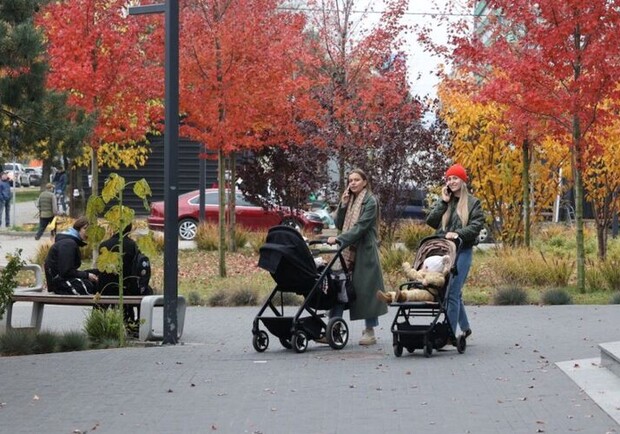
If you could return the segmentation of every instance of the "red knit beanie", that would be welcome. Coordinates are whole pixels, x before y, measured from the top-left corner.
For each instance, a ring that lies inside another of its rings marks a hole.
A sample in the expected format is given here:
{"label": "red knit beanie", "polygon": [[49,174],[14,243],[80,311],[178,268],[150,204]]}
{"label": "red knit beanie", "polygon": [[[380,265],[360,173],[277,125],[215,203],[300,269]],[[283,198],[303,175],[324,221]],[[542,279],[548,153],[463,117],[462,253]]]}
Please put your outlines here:
{"label": "red knit beanie", "polygon": [[468,179],[467,173],[464,167],[458,164],[455,164],[448,168],[445,174],[446,178],[450,176],[455,176],[467,183]]}

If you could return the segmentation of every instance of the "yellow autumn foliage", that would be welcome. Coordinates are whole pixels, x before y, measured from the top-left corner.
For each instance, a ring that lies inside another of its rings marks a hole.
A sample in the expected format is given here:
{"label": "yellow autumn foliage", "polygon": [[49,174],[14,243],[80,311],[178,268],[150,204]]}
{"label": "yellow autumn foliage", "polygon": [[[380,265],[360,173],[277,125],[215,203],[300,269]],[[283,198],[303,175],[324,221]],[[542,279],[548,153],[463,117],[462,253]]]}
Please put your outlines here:
{"label": "yellow autumn foliage", "polygon": [[[439,85],[438,94],[441,104],[440,115],[450,131],[452,140],[451,146],[446,148],[447,155],[467,168],[470,174],[472,188],[476,196],[480,198],[488,215],[489,223],[498,222],[499,233],[495,233],[496,237],[508,244],[517,244],[522,242],[524,234],[523,197],[523,157],[520,143],[516,143],[511,131],[511,124],[505,117],[505,109],[497,104],[477,102],[471,90],[466,90],[455,81],[446,80]],[[531,146],[530,180],[531,178],[530,196],[532,220],[541,219],[544,214],[551,211],[553,203],[559,191],[558,168],[567,162],[567,150],[548,139],[543,139]]]}

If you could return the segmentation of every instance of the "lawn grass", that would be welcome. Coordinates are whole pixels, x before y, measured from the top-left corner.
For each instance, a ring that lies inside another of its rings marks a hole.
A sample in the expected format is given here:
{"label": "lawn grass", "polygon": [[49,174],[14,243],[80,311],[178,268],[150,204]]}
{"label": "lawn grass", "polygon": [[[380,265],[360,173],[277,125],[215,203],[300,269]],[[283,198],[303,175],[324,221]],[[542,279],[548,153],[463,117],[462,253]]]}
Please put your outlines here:
{"label": "lawn grass", "polygon": [[17,203],[32,202],[37,200],[41,192],[39,188],[35,188],[29,187],[31,188],[18,188],[16,192],[16,196],[15,198]]}

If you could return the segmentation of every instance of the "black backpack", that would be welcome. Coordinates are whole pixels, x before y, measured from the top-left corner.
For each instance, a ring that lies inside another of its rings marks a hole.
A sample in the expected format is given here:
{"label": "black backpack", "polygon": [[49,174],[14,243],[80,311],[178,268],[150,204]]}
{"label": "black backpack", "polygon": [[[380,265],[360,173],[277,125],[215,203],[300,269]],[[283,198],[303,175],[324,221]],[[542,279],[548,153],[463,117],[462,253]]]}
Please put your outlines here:
{"label": "black backpack", "polygon": [[131,277],[133,281],[135,277],[137,286],[137,295],[149,295],[153,293],[149,283],[151,275],[151,264],[148,257],[138,250],[133,259]]}

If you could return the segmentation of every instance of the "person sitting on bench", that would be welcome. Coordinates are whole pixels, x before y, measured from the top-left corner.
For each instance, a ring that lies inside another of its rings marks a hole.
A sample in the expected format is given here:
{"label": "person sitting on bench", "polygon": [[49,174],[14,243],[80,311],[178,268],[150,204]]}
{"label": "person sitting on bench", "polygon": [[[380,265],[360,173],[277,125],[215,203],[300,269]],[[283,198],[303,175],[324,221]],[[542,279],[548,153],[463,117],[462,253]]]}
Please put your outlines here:
{"label": "person sitting on bench", "polygon": [[[134,261],[139,251],[137,244],[129,235],[132,230],[132,225],[130,222],[124,229],[122,235],[123,257],[123,295],[151,295],[149,294],[141,294],[138,288],[138,277],[133,275]],[[119,295],[119,275],[116,273],[101,272],[99,278],[98,291],[103,295]],[[101,242],[99,248],[101,253],[103,248],[113,252],[118,252],[120,244],[119,239],[119,234],[115,233],[109,238]],[[124,317],[126,322],[135,322],[136,316],[132,306],[124,306]]]}
{"label": "person sitting on bench", "polygon": [[67,231],[57,234],[55,241],[49,251],[45,261],[44,267],[48,291],[59,294],[74,295],[90,295],[95,294],[97,290],[98,274],[96,270],[80,270],[81,264],[81,256],[80,247],[86,246],[87,235],[86,231],[89,223],[86,217],[79,217]]}

